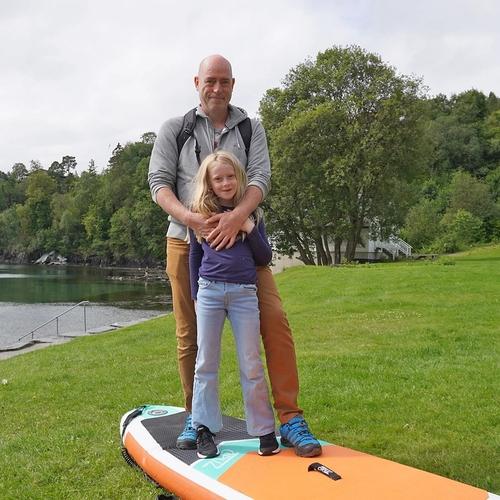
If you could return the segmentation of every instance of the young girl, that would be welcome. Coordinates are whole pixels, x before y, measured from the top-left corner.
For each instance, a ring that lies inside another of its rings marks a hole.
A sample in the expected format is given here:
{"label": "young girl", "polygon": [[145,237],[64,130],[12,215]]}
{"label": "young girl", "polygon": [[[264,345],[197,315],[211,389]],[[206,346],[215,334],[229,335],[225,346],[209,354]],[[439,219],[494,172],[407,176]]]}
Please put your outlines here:
{"label": "young girl", "polygon": [[[190,230],[190,256],[189,261],[192,297],[196,304],[198,353],[196,361],[192,410],[193,427],[197,430],[197,453],[200,458],[210,458],[220,453],[212,438],[223,427],[218,390],[218,373],[220,361],[221,337],[225,316],[229,318],[235,338],[238,357],[248,433],[260,438],[259,455],[270,455],[278,453],[280,449],[275,434],[275,424],[260,354],[259,312],[256,291],[256,265],[269,265],[272,254],[259,209],[252,217],[246,221],[236,242],[231,248],[217,251],[211,248],[201,236]],[[236,157],[229,152],[219,151],[208,156],[202,163],[195,179],[192,211],[209,216],[222,211],[231,210],[243,198],[247,185],[246,174]]]}

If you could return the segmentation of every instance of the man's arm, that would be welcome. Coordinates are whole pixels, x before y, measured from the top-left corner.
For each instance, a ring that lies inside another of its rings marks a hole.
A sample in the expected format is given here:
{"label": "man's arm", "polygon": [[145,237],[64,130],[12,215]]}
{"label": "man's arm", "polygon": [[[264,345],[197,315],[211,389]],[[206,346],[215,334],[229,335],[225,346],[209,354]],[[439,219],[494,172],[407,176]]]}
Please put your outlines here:
{"label": "man's arm", "polygon": [[166,187],[161,187],[156,193],[156,200],[159,206],[167,213],[183,224],[192,229],[203,234],[212,230],[213,228],[213,224],[208,223],[207,218],[199,213],[193,213],[182,204],[170,188]]}
{"label": "man's arm", "polygon": [[165,121],[159,131],[153,147],[149,164],[148,176],[148,180],[152,197],[155,202],[157,202],[157,194],[160,189],[166,187],[174,192],[177,180],[177,168],[178,156],[176,138],[176,134],[182,125],[182,116]]}
{"label": "man's arm", "polygon": [[214,229],[215,224],[207,224],[206,217],[190,212],[180,201],[175,193],[177,178],[177,170],[178,154],[177,149],[176,134],[181,128],[183,121],[183,117],[177,117],[169,120],[162,125],[159,132],[152,151],[149,167],[148,179],[153,200],[168,214],[181,223],[199,232],[205,237]]}

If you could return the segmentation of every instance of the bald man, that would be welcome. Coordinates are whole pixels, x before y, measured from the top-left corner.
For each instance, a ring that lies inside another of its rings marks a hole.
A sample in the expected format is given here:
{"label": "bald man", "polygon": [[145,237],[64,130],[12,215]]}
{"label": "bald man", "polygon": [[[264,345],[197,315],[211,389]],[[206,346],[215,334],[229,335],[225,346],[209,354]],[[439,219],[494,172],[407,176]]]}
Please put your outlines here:
{"label": "bald man", "polygon": [[[197,352],[195,308],[191,298],[188,260],[189,256],[188,228],[201,232],[213,248],[219,249],[232,247],[242,225],[268,193],[271,173],[269,156],[264,129],[257,119],[250,119],[252,132],[248,154],[238,125],[248,118],[245,111],[230,104],[235,81],[230,62],[220,55],[211,55],[202,60],[194,80],[200,103],[196,109],[196,121],[192,135],[187,140],[178,154],[177,139],[183,125],[184,117],[172,118],[163,124],[155,142],[150,161],[148,179],[153,199],[169,216],[170,222],[167,233],[167,263],[166,270],[171,286],[176,330],[179,373],[184,394],[184,405],[188,413],[183,431],[176,440],[179,449],[196,449],[197,430],[192,427],[191,410],[195,365]],[[281,444],[294,448],[298,456],[312,457],[321,454],[321,445],[310,432],[297,401],[299,386],[293,339],[270,268],[266,266],[257,268],[257,280],[261,331],[275,408],[280,422]],[[233,152],[247,171],[249,183],[244,198],[233,210],[207,218],[189,210],[191,182],[202,160],[217,149]]]}

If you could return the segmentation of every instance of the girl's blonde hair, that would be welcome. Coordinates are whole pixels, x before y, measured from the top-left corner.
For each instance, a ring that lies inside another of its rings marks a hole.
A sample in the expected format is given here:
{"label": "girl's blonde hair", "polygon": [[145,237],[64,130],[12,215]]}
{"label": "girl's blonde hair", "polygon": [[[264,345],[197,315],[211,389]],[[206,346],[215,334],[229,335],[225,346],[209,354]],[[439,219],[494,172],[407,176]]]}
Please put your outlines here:
{"label": "girl's blonde hair", "polygon": [[[214,214],[220,212],[221,207],[218,198],[212,190],[210,184],[209,175],[212,168],[218,163],[223,163],[233,167],[237,182],[237,189],[232,201],[234,207],[240,202],[244,195],[248,185],[248,181],[246,173],[243,167],[235,155],[227,151],[219,150],[205,157],[193,181],[194,185],[191,203],[190,207],[192,211],[209,217]],[[258,208],[251,217],[257,225],[261,217],[261,210]],[[201,241],[201,236],[196,234],[198,241]]]}
{"label": "girl's blonde hair", "polygon": [[220,211],[220,204],[217,197],[212,190],[210,184],[209,175],[212,168],[218,163],[223,163],[233,167],[237,182],[237,187],[235,195],[233,199],[233,205],[235,206],[240,202],[244,195],[248,182],[246,173],[237,158],[232,153],[221,150],[207,156],[202,162],[198,171],[193,180],[194,186],[191,207],[192,211],[206,216],[210,216]]}

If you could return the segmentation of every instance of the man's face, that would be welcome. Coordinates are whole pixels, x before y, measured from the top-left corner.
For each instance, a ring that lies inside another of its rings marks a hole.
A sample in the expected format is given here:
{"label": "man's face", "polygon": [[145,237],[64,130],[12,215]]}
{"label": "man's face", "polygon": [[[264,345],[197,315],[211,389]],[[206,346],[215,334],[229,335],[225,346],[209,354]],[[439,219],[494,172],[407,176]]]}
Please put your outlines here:
{"label": "man's face", "polygon": [[202,109],[209,117],[215,113],[226,112],[229,103],[231,99],[234,83],[232,76],[230,67],[223,61],[217,60],[208,61],[200,67],[199,74],[195,78],[195,85],[199,95]]}

